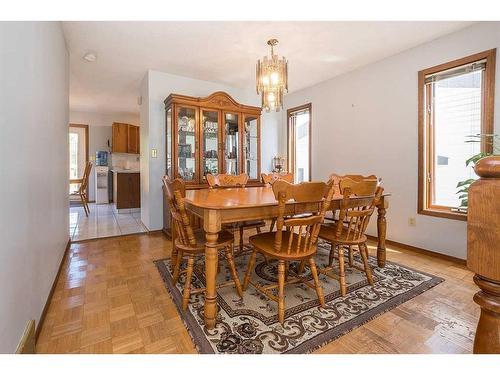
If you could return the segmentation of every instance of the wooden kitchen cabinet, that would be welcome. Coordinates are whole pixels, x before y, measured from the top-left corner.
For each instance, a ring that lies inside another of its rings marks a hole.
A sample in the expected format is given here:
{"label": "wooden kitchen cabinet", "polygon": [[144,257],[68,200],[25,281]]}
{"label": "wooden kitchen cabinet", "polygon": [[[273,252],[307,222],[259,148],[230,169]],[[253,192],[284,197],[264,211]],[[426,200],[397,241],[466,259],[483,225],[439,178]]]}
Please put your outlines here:
{"label": "wooden kitchen cabinet", "polygon": [[128,128],[128,153],[140,154],[139,153],[139,127],[137,126],[129,125]]}
{"label": "wooden kitchen cabinet", "polygon": [[112,126],[112,152],[119,153],[126,153],[139,154],[140,152],[139,143],[140,145],[140,134],[139,127],[134,125],[122,123],[118,123],[114,122]]}
{"label": "wooden kitchen cabinet", "polygon": [[130,172],[113,172],[113,199],[117,209],[121,209],[140,208],[140,173]]}

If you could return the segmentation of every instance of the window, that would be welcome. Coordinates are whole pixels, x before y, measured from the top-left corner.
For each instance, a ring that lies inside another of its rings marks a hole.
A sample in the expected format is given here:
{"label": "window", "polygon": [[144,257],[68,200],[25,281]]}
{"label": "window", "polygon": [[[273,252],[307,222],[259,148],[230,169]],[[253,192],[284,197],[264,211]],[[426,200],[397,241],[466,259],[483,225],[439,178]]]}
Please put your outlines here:
{"label": "window", "polygon": [[495,60],[496,50],[491,50],[431,68],[419,72],[419,185],[418,210],[420,214],[466,220],[466,214],[459,209],[460,203],[457,186],[458,182],[477,177],[471,166],[466,167],[465,161],[477,153],[490,151],[491,146],[485,142],[480,144],[468,142],[471,136],[479,134],[491,134],[493,130],[493,107]]}
{"label": "window", "polygon": [[69,135],[68,139],[69,145],[69,178],[70,182],[69,187],[69,192],[72,193],[78,189],[79,183],[71,180],[77,180],[82,178],[85,168],[85,164],[88,160],[88,152],[89,154],[88,145],[88,125],[70,124],[69,127]]}
{"label": "window", "polygon": [[295,182],[298,183],[305,181],[310,181],[311,177],[311,115],[312,107],[310,103],[299,107],[292,108],[287,111],[288,135],[288,165],[289,171],[293,173]]}
{"label": "window", "polygon": [[69,178],[72,179],[76,179],[79,177],[78,174],[78,133],[74,133],[70,132],[69,135],[69,153],[70,161],[69,166],[70,164],[70,174]]}

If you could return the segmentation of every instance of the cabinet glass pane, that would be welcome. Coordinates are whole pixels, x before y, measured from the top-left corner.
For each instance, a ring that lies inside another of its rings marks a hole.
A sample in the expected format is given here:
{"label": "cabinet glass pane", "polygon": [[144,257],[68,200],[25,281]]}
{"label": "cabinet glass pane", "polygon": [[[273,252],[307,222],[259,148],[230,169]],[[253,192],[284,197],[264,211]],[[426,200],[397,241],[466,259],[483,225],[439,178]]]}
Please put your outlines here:
{"label": "cabinet glass pane", "polygon": [[195,173],[196,171],[196,161],[195,154],[196,138],[195,134],[196,124],[196,110],[193,108],[180,108],[178,111],[178,173],[181,178],[187,181],[193,181],[196,177]]}
{"label": "cabinet glass pane", "polygon": [[226,169],[225,173],[235,175],[239,174],[239,168],[238,164],[239,156],[239,137],[238,116],[237,114],[225,113],[224,116],[225,125],[224,129],[225,135],[225,165]]}
{"label": "cabinet glass pane", "polygon": [[172,126],[172,112],[171,108],[168,108],[166,118],[166,126],[167,130],[166,139],[166,174],[171,177],[172,177]]}
{"label": "cabinet glass pane", "polygon": [[202,111],[202,142],[203,146],[202,153],[202,171],[204,176],[208,173],[215,174],[219,174],[218,165],[218,143],[219,145],[218,136],[219,127],[218,118],[218,111]]}
{"label": "cabinet glass pane", "polygon": [[244,147],[245,163],[244,168],[250,179],[257,179],[258,167],[258,122],[257,117],[253,116],[246,116],[244,124],[245,128],[244,139]]}

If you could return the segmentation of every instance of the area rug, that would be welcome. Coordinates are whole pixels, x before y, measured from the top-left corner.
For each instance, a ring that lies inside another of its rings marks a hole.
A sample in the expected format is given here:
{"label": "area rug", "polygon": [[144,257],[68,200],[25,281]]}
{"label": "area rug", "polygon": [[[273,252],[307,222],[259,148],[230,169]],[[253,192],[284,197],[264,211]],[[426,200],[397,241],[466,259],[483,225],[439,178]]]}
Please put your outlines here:
{"label": "area rug", "polygon": [[[347,295],[341,298],[338,281],[320,274],[325,297],[326,307],[322,308],[319,304],[315,291],[302,284],[293,284],[285,287],[286,305],[285,321],[283,325],[278,322],[277,311],[277,304],[260,293],[250,284],[244,294],[244,298],[240,300],[233,287],[227,287],[217,290],[218,314],[216,327],[210,330],[205,328],[203,316],[204,294],[192,295],[187,312],[181,310],[183,275],[177,285],[173,285],[170,259],[163,259],[155,262],[169,292],[190,334],[199,353],[265,354],[294,353],[308,353],[330,342],[389,310],[409,300],[440,283],[443,279],[389,261],[384,268],[378,268],[376,258],[370,257],[369,261],[372,267],[374,278],[374,286],[369,285],[363,272],[351,267],[346,267]],[[277,262],[270,260],[267,264],[263,257],[258,257],[251,281],[264,285],[277,282]],[[251,249],[247,247],[245,251],[234,260],[242,281]],[[202,258],[195,269],[192,281],[193,287],[199,288],[205,286]],[[319,242],[316,263],[320,266],[327,263],[330,246],[324,242]],[[224,261],[220,261],[221,271],[218,277],[217,283],[232,279]],[[355,261],[360,262],[359,258],[355,257]]]}

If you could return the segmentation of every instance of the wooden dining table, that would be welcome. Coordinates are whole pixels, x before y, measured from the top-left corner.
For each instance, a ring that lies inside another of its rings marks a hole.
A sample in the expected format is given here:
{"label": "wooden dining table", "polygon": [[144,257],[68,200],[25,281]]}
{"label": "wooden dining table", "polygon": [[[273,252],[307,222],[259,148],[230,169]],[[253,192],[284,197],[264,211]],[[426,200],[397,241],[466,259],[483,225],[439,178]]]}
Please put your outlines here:
{"label": "wooden dining table", "polygon": [[[206,237],[205,258],[205,272],[206,284],[204,314],[205,324],[208,329],[215,328],[217,311],[216,294],[216,280],[218,265],[218,254],[216,246],[219,233],[223,225],[240,221],[272,219],[278,217],[278,203],[270,186],[257,187],[190,190],[186,191],[185,203],[187,210],[202,220]],[[379,267],[384,267],[386,259],[385,243],[386,231],[386,210],[388,206],[388,194],[384,194],[377,207],[377,226],[378,234],[377,259]],[[298,203],[291,201],[286,205],[285,214],[288,215],[309,212],[319,208],[319,202]],[[342,197],[339,193],[333,197],[330,209],[334,210],[339,209]],[[369,204],[374,197],[356,197],[360,204]],[[175,246],[171,258],[176,259]]]}

